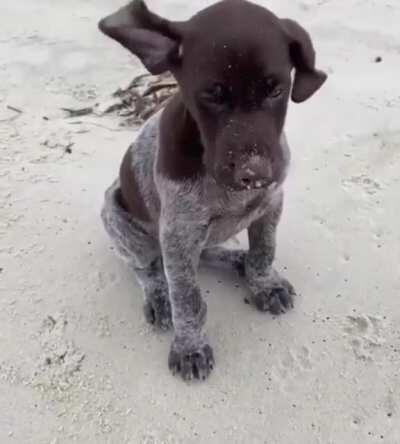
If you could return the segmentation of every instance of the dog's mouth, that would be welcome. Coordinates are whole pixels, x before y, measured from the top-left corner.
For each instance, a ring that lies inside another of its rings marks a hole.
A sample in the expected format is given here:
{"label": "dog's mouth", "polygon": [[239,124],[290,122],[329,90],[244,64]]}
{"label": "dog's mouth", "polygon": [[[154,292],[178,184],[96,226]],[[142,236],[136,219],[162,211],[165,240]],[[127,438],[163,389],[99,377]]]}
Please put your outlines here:
{"label": "dog's mouth", "polygon": [[277,187],[279,182],[275,181],[272,182],[268,180],[257,180],[253,182],[244,183],[242,186],[226,184],[227,183],[221,184],[226,191],[240,193],[240,192],[259,191],[269,191],[267,192],[274,191]]}

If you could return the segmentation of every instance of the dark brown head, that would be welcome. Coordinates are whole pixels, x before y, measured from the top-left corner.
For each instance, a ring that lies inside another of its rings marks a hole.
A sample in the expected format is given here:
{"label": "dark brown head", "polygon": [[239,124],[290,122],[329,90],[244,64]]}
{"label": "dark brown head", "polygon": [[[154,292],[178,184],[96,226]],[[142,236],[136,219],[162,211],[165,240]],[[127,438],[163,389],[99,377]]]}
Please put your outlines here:
{"label": "dark brown head", "polygon": [[[136,0],[99,23],[100,29],[139,57],[148,70],[155,75],[169,70],[178,81],[185,106],[199,129],[203,150],[203,164],[206,170],[220,184],[236,190],[261,187],[283,180],[286,159],[280,143],[289,97],[295,102],[303,102],[313,95],[326,80],[326,74],[315,69],[315,54],[309,34],[294,21],[278,18],[265,8],[244,0],[224,0],[202,11],[186,22],[170,22],[149,11],[142,0]],[[292,83],[291,73],[294,68],[294,79]]]}

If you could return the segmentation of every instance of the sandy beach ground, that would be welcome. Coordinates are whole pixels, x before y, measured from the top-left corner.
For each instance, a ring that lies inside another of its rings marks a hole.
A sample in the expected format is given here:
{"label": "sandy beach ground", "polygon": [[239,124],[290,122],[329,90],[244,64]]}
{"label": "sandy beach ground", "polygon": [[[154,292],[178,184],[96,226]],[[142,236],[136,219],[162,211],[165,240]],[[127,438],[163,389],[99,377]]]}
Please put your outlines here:
{"label": "sandy beach ground", "polygon": [[[116,116],[66,119],[60,107],[82,107],[101,100],[134,77],[142,69],[135,59],[97,31],[96,21],[125,2],[117,0],[1,0],[0,13],[0,443],[37,444],[181,444],[201,443],[290,444],[400,444],[400,5],[399,0],[271,0],[259,1],[280,15],[296,19],[312,33],[320,66],[331,74],[328,83],[310,102],[291,106],[286,128],[293,153],[293,165],[287,185],[286,207],[280,228],[277,267],[285,272],[299,292],[294,311],[278,319],[258,313],[243,301],[247,292],[233,274],[203,270],[200,279],[209,308],[207,331],[215,350],[217,366],[208,382],[188,385],[170,375],[166,365],[171,335],[156,334],[144,323],[141,293],[129,269],[115,256],[98,217],[105,189],[114,178],[123,153],[135,136],[135,128],[120,128]],[[148,4],[158,12],[172,18],[184,19],[212,1],[149,0]]]}

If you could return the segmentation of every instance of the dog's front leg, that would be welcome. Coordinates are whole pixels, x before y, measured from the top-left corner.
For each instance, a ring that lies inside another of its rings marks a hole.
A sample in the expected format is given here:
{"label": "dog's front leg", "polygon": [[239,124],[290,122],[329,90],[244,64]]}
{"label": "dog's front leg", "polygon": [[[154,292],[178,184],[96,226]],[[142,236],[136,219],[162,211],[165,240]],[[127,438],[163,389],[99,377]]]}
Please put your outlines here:
{"label": "dog's front leg", "polygon": [[197,271],[200,255],[205,243],[207,232],[207,225],[198,222],[183,220],[179,221],[175,218],[166,223],[162,223],[160,235],[164,266],[168,282],[174,329],[175,334],[169,357],[169,367],[174,374],[179,373],[186,380],[195,379],[205,379],[213,368],[214,362],[212,349],[208,344],[202,331],[206,318],[207,307],[201,296],[200,288],[197,282]]}
{"label": "dog's front leg", "polygon": [[275,258],[276,244],[276,229],[279,222],[282,211],[283,195],[279,194],[272,201],[266,213],[259,219],[250,225],[248,230],[249,240],[249,252],[245,261],[245,272],[247,281],[252,294],[252,300],[255,306],[261,311],[268,311],[274,314],[281,314],[293,307],[293,297],[295,293],[292,285],[273,268],[273,262]]}

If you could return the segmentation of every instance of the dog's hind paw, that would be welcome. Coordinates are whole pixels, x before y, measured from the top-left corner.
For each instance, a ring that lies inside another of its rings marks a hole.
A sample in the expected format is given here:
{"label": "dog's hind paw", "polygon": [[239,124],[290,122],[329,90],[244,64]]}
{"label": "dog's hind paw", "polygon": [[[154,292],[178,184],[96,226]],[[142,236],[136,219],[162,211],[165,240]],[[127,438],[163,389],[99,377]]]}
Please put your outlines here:
{"label": "dog's hind paw", "polygon": [[165,298],[153,298],[146,301],[143,309],[145,317],[148,323],[163,331],[169,331],[172,327],[172,321],[171,308],[169,300]]}
{"label": "dog's hind paw", "polygon": [[282,278],[281,282],[277,283],[254,295],[253,294],[252,300],[257,309],[263,312],[269,312],[274,315],[279,315],[285,313],[294,307],[294,301],[295,291],[292,285],[286,280]]}

